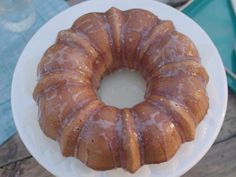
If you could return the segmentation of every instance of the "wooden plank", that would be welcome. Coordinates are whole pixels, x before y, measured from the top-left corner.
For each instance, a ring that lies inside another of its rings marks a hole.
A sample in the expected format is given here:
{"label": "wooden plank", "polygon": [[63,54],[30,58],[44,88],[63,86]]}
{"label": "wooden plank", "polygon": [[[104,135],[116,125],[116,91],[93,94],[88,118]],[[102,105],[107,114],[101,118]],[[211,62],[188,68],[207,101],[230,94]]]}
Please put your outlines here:
{"label": "wooden plank", "polygon": [[[226,116],[222,129],[215,143],[210,150],[206,155],[199,163],[182,177],[203,177],[207,176],[212,177],[222,177],[220,176],[229,177],[236,177],[236,155],[235,151],[236,147],[236,96],[229,90],[229,98]],[[0,146],[0,177],[7,177],[20,176],[29,177],[33,176],[44,177],[51,177],[53,176],[38,164],[35,159],[31,157],[29,153],[24,146],[20,139],[18,135],[14,135],[9,141],[7,141],[4,145]],[[67,3],[72,6],[84,0],[71,0]]]}
{"label": "wooden plank", "polygon": [[31,156],[29,152],[26,149],[24,145],[20,139],[18,134],[16,134],[11,138],[7,141],[7,142],[0,146],[0,167],[13,162],[26,158]]}
{"label": "wooden plank", "polygon": [[[223,127],[216,141],[216,143],[211,149],[209,153],[198,163],[202,164],[201,163],[208,165],[207,170],[208,171],[212,168],[216,168],[218,167],[213,164],[210,163],[215,160],[213,155],[209,156],[208,154],[211,153],[212,149],[215,149],[215,145],[217,148],[218,146],[224,148],[224,145],[221,145],[222,143],[225,144],[225,141],[230,142],[228,146],[232,143],[232,146],[234,146],[235,142],[230,140],[236,135],[236,95],[235,95],[231,92],[229,92],[229,96],[228,107],[225,120],[223,126]],[[7,141],[4,145],[0,146],[0,167],[2,166],[6,166],[2,169],[0,169],[0,175],[2,171],[6,171],[3,173],[6,173],[7,169],[11,167],[13,163],[14,162],[30,157],[30,155],[24,146],[20,139],[18,135],[14,135],[9,141]],[[192,173],[194,175],[200,171],[202,171],[202,165],[197,164],[190,172],[189,172],[185,175],[188,175]],[[225,172],[225,169],[230,176],[233,173],[231,169],[224,168],[221,164],[219,168],[223,167]],[[41,167],[38,164],[34,162],[36,170],[37,169]],[[221,152],[218,147],[217,152],[221,153]],[[217,156],[219,154],[218,153],[212,153]],[[235,162],[236,164],[236,158],[235,160],[234,164]],[[9,166],[7,165],[5,164],[10,164]],[[208,164],[210,164],[210,167],[209,166]],[[224,150],[221,151],[224,152]],[[230,155],[231,151],[229,154]]]}
{"label": "wooden plank", "polygon": [[182,177],[232,177],[236,177],[236,137],[235,137],[230,138],[230,139],[214,145],[202,160],[193,168]]}
{"label": "wooden plank", "polygon": [[218,136],[216,140],[216,143],[218,143],[225,140],[230,138],[231,137],[236,136],[236,95],[232,93],[233,92],[229,90],[228,99],[228,104],[225,118],[221,131]]}
{"label": "wooden plank", "polygon": [[20,161],[15,162],[5,166],[2,168],[0,168],[0,177],[37,177],[53,177],[53,175],[48,172],[42,167],[38,164],[34,158],[30,157],[30,158]]}
{"label": "wooden plank", "polygon": [[[219,143],[213,146],[204,158],[193,168],[182,177],[222,177],[222,176],[227,177],[235,177],[236,175],[236,155],[235,151],[236,147],[236,137],[235,137],[221,143]],[[24,160],[12,163],[3,167],[2,170],[0,167],[0,176],[4,177],[7,176],[11,177],[16,176],[30,177],[34,176],[43,177],[53,177],[53,175],[52,175],[39,165],[33,158],[29,158]]]}

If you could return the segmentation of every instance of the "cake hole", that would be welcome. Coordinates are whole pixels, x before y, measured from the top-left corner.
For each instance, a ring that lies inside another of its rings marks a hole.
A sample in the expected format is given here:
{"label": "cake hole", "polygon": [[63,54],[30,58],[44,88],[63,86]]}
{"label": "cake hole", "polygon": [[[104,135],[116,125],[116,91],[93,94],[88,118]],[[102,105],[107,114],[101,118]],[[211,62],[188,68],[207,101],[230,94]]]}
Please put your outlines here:
{"label": "cake hole", "polygon": [[104,78],[101,82],[100,87],[98,91],[98,93],[101,99],[105,104],[119,108],[130,108],[137,104],[138,103],[142,102],[144,99],[146,84],[142,76],[137,72],[133,70],[125,69],[120,69],[105,77]]}

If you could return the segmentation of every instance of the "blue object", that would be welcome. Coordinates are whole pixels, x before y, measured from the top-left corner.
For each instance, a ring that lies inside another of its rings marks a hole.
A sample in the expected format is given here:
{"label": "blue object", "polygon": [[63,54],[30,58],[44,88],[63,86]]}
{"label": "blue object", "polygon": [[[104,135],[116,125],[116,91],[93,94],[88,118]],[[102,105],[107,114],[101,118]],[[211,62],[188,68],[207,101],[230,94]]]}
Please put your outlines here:
{"label": "blue object", "polygon": [[20,55],[22,51],[27,43],[38,29],[46,22],[54,16],[63,10],[68,8],[68,4],[62,0],[34,0],[34,5],[36,12],[36,19],[33,25],[29,29],[25,31],[20,33],[16,33],[10,32],[4,29],[0,25],[0,145],[4,142],[16,132],[16,129],[12,117],[10,95],[12,78],[15,66]]}
{"label": "blue object", "polygon": [[[230,71],[236,73],[236,62],[235,45],[236,39],[235,41],[236,31],[236,17],[234,13],[229,0],[194,0],[190,5],[182,11],[189,16],[201,26],[208,34],[216,46],[220,54],[224,64]],[[227,76],[228,85],[236,94],[236,81],[229,76]]]}

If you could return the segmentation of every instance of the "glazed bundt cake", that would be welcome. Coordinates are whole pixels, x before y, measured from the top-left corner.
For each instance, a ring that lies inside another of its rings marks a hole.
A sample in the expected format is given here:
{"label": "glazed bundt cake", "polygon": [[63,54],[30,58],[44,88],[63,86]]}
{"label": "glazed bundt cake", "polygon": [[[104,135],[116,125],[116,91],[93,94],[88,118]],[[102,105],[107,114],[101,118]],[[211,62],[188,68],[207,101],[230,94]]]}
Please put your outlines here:
{"label": "glazed bundt cake", "polygon": [[[197,49],[188,37],[176,31],[172,22],[167,20],[161,20],[149,11],[138,9],[123,11],[112,7],[106,13],[90,13],[82,16],[76,20],[70,29],[59,32],[56,42],[46,51],[38,66],[38,76],[39,80],[34,91],[33,96],[39,107],[39,123],[42,130],[47,136],[59,142],[63,156],[73,156],[79,159],[88,166],[96,170],[106,170],[121,167],[133,173],[145,164],[160,163],[168,160],[174,155],[182,143],[194,139],[196,126],[204,117],[208,109],[208,97],[206,91],[206,86],[208,82],[208,74],[200,63],[200,59]],[[146,82],[145,100],[131,108],[120,109],[105,104],[96,96],[100,81],[105,75],[123,67],[134,69],[141,73]]]}

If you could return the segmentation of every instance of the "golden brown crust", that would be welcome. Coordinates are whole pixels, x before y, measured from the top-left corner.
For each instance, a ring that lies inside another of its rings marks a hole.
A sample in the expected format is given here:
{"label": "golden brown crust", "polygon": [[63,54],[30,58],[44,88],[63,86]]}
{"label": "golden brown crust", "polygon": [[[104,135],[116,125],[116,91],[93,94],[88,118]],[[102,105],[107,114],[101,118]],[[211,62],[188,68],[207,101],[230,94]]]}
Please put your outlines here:
{"label": "golden brown crust", "polygon": [[125,163],[123,168],[124,168],[133,173],[134,172],[140,167],[141,158],[140,155],[139,149],[138,136],[136,132],[135,126],[134,119],[130,111],[131,110],[125,109],[122,112],[122,125],[123,123],[122,129],[123,127],[122,136],[122,142],[124,154]]}
{"label": "golden brown crust", "polygon": [[181,143],[181,138],[175,126],[172,122],[170,116],[162,108],[145,101],[145,102],[139,104],[134,107],[134,110],[136,113],[139,124],[138,125],[139,131],[141,136],[139,145],[141,145],[143,150],[142,157],[144,163],[158,163],[166,161],[174,155]]}
{"label": "golden brown crust", "polygon": [[[70,29],[59,32],[56,42],[45,53],[38,66],[38,76],[39,80],[34,90],[33,96],[39,107],[39,123],[41,128],[46,135],[60,143],[61,151],[64,156],[75,156],[88,166],[96,170],[106,170],[121,167],[132,173],[139,169],[143,164],[160,163],[168,160],[174,155],[182,143],[194,139],[196,126],[204,118],[209,106],[206,86],[209,79],[206,70],[202,67],[197,49],[190,39],[176,30],[173,23],[167,20],[163,21],[149,11],[138,9],[132,9],[125,12],[115,8],[111,8],[106,13],[93,13],[85,14],[75,21]],[[138,70],[143,76],[147,83],[147,87],[144,102],[140,103],[129,109],[120,109],[105,105],[97,96],[96,92],[102,77],[120,67],[125,67]]]}

